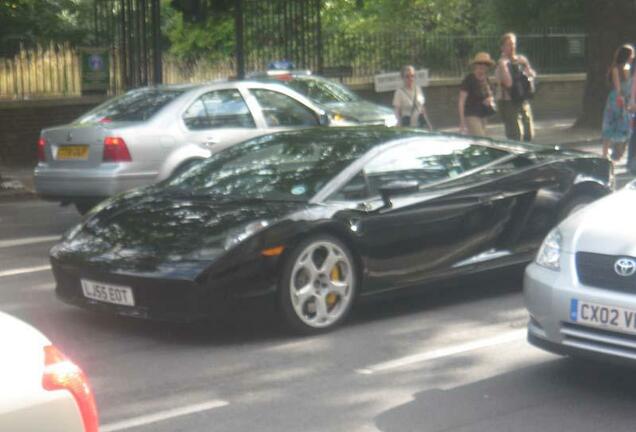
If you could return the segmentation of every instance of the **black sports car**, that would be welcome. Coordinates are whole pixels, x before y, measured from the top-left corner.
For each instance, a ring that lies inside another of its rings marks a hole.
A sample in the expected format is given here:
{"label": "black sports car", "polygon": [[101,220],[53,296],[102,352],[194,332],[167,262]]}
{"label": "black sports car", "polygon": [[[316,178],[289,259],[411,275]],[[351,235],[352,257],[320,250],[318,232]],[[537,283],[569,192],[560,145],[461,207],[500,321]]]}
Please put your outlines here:
{"label": "black sports car", "polygon": [[182,174],[157,185],[128,192],[101,203],[50,252],[58,297],[69,303],[123,315],[162,320],[192,320],[220,312],[236,299],[270,294],[277,296],[282,314],[292,328],[307,333],[327,330],[342,322],[356,298],[416,286],[446,278],[529,261],[546,233],[562,218],[580,206],[612,191],[613,171],[607,160],[585,153],[542,146],[380,127],[310,129],[263,136],[228,148]]}

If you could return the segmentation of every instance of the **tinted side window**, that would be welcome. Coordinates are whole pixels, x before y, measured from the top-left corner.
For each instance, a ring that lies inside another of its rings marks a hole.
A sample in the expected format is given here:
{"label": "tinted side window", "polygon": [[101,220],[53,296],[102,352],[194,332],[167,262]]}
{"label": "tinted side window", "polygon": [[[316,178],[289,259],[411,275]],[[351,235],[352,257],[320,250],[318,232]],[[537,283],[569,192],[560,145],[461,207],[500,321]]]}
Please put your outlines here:
{"label": "tinted side window", "polygon": [[360,172],[337,191],[330,196],[329,199],[348,201],[357,201],[366,199],[370,197],[369,186],[364,172]]}
{"label": "tinted side window", "polygon": [[186,91],[182,89],[163,89],[145,88],[130,91],[123,95],[110,100],[92,110],[78,119],[77,122],[81,124],[102,121],[100,122],[123,121],[144,121],[149,119],[167,105]]}
{"label": "tinted side window", "polygon": [[350,102],[359,100],[359,97],[342,85],[328,80],[322,80],[310,78],[297,78],[289,82],[288,85],[316,102],[321,103]]}
{"label": "tinted side window", "polygon": [[263,89],[253,89],[252,92],[260,105],[266,122],[268,127],[291,126],[317,126],[319,123],[317,116],[313,111],[290,97],[280,93]]}
{"label": "tinted side window", "polygon": [[430,141],[426,142],[410,142],[389,149],[370,161],[364,169],[371,193],[377,195],[381,186],[396,181],[404,181],[415,180],[422,186],[458,176],[465,172],[487,164],[508,155],[505,151],[473,144],[468,141],[445,141],[439,142]]}
{"label": "tinted side window", "polygon": [[194,130],[218,128],[254,128],[255,124],[252,116],[246,104],[238,91],[233,89],[209,92],[203,95],[193,103],[183,115],[183,119],[187,127]]}

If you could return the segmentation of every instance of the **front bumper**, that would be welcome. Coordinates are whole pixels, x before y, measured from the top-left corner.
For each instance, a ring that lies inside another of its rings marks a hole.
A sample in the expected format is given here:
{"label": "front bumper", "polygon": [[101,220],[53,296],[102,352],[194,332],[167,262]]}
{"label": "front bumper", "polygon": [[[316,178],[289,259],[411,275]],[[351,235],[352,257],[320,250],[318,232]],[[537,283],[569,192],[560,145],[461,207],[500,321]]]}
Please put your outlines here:
{"label": "front bumper", "polygon": [[581,354],[587,356],[628,360],[632,362],[636,361],[636,335],[617,331],[609,326],[602,328],[583,324],[572,318],[571,313],[572,300],[619,307],[636,311],[636,294],[615,291],[584,285],[577,279],[574,255],[565,253],[562,257],[562,267],[560,271],[553,271],[532,263],[526,269],[524,280],[524,299],[530,315],[528,326],[528,340],[532,344],[549,351],[561,354]]}
{"label": "front bumper", "polygon": [[44,199],[59,201],[69,200],[73,198],[106,197],[138,187],[151,184],[155,181],[157,174],[153,172],[139,173],[123,173],[120,164],[112,164],[112,166],[89,169],[68,169],[54,168],[38,165],[34,171],[34,184],[37,194]]}
{"label": "front bumper", "polygon": [[[70,304],[94,311],[136,318],[175,322],[191,322],[210,317],[224,316],[235,302],[247,297],[255,297],[274,293],[276,288],[275,263],[264,259],[242,265],[240,270],[214,275],[208,275],[204,272],[194,272],[190,274],[175,272],[171,275],[158,273],[127,273],[102,270],[83,263],[70,264],[51,257],[51,263],[56,285],[56,294],[59,299]],[[129,287],[132,291],[135,302],[135,306],[124,306],[90,299],[84,296],[81,284],[81,278],[106,284]]]}

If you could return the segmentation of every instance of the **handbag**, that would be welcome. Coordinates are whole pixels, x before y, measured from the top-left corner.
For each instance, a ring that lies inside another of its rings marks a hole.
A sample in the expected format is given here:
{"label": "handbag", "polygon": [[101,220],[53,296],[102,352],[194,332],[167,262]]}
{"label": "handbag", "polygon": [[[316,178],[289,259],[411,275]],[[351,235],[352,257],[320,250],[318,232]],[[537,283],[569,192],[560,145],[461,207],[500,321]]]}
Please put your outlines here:
{"label": "handbag", "polygon": [[[401,88],[405,95],[411,100],[412,104],[411,116],[402,116],[400,120],[400,125],[402,126],[409,127],[412,116],[415,111],[416,111],[417,107],[416,103],[417,91],[412,99],[403,88]],[[422,129],[426,128],[427,129],[432,130],[430,125],[422,113],[418,113],[417,122],[416,127]]]}
{"label": "handbag", "polygon": [[515,102],[522,102],[533,98],[535,93],[535,85],[534,80],[527,75],[520,64],[509,63],[509,70],[512,80],[512,86],[510,89],[510,93],[511,99]]}
{"label": "handbag", "polygon": [[[484,104],[482,101],[481,107],[481,111],[482,117],[488,117],[492,116],[497,113],[497,107],[494,98],[492,104]],[[488,78],[486,78],[486,98],[483,100],[493,97],[493,95]]]}
{"label": "handbag", "polygon": [[482,104],[482,113],[484,117],[488,117],[493,115],[497,113],[497,109],[495,104],[491,104],[485,105],[487,104]]}

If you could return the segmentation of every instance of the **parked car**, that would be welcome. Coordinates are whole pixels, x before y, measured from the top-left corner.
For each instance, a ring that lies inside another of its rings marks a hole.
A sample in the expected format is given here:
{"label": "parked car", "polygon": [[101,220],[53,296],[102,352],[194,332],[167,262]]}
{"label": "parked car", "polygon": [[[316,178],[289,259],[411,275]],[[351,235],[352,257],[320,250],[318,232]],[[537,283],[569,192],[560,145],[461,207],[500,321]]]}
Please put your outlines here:
{"label": "parked car", "polygon": [[248,75],[249,78],[261,80],[267,82],[280,82],[306,96],[324,109],[328,111],[333,122],[345,125],[366,124],[378,124],[390,127],[397,126],[398,122],[392,109],[363,99],[344,85],[336,81],[314,75],[309,70],[273,70],[265,72],[255,72]]}
{"label": "parked car", "polygon": [[228,303],[247,297],[275,295],[286,322],[298,332],[313,333],[328,330],[342,322],[357,297],[371,296],[452,277],[530,261],[546,233],[571,209],[611,192],[613,179],[610,161],[590,154],[533,145],[386,127],[358,127],[354,128],[315,128],[263,136],[230,147],[181,175],[155,186],[132,191],[101,203],[50,252],[58,297],[66,302],[97,311],[158,320],[193,320],[226,311]]}
{"label": "parked car", "polygon": [[186,169],[193,164],[230,145],[269,132],[329,124],[325,111],[303,96],[283,85],[254,82],[221,82],[212,84],[150,87],[133,90],[106,102],[82,116],[71,124],[43,130],[38,143],[39,162],[34,171],[35,189],[43,199],[75,204],[80,213],[84,213],[104,198],[129,189],[154,183]]}
{"label": "parked car", "polygon": [[526,270],[524,285],[525,301],[531,317],[528,326],[528,339],[533,345],[557,353],[627,360],[632,362],[636,360],[636,230],[633,225],[636,212],[636,182],[633,181],[621,190],[577,212],[557,226],[546,238],[535,260]]}
{"label": "parked car", "polygon": [[3,346],[0,364],[0,431],[77,432],[98,432],[98,414],[93,394],[85,375],[79,367],[70,360],[40,332],[26,323],[0,311],[0,330]]}

